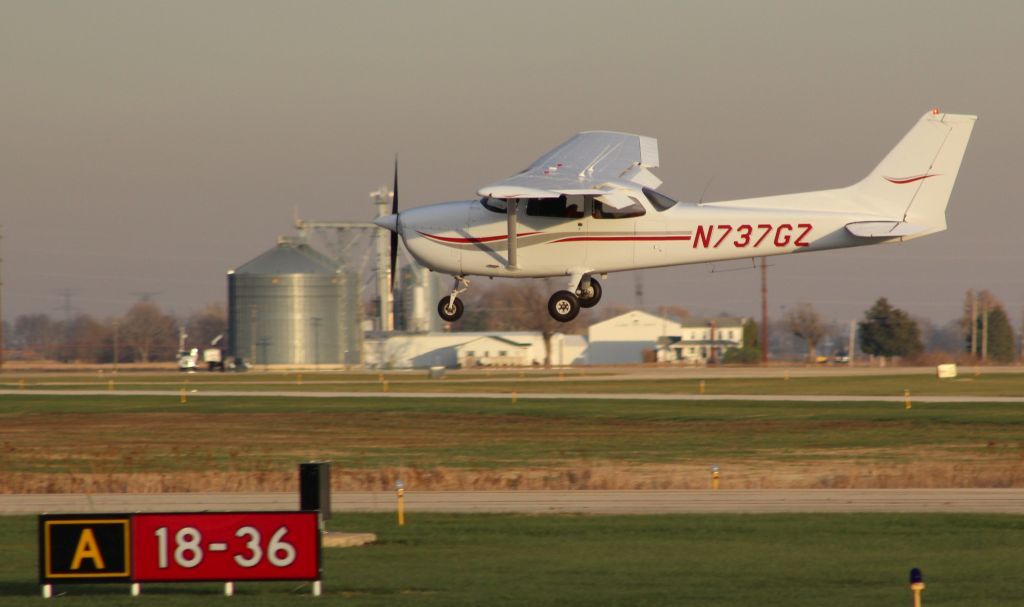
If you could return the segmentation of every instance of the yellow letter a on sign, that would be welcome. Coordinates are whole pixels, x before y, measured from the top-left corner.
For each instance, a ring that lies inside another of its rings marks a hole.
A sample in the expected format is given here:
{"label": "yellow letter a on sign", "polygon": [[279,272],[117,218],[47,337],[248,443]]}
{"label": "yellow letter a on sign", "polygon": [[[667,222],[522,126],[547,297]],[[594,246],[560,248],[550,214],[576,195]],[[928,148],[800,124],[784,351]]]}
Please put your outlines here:
{"label": "yellow letter a on sign", "polygon": [[105,565],[93,532],[91,528],[85,528],[82,532],[73,559],[70,569],[75,570],[79,569],[83,560],[88,559],[92,560],[94,567],[98,570],[105,569]]}

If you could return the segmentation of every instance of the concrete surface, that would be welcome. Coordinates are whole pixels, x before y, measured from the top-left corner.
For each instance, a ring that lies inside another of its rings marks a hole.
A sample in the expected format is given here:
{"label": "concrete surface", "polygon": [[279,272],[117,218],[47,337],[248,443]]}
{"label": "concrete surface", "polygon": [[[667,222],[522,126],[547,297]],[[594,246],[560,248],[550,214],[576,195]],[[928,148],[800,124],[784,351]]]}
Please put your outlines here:
{"label": "concrete surface", "polygon": [[[574,392],[570,393],[517,393],[518,400],[580,399],[602,400],[720,401],[797,402],[881,402],[904,403],[903,394],[889,396],[869,395],[783,395],[673,394],[627,393],[618,394]],[[425,398],[444,399],[492,399],[509,400],[512,393],[460,392],[311,392],[280,390],[255,391],[191,389],[188,393],[189,402],[201,402],[202,397],[277,397],[300,398],[354,398],[421,399]],[[58,396],[104,396],[108,397],[139,396],[161,396],[178,398],[181,390],[81,390],[75,389],[51,390],[34,388],[27,390],[0,390],[0,396],[26,396],[35,395]],[[912,396],[913,403],[1009,403],[1024,404],[1024,396],[923,396]]]}
{"label": "concrete surface", "polygon": [[[406,492],[406,511],[411,515],[420,512],[445,512],[460,513],[483,512],[628,514],[705,513],[866,512],[936,512],[1024,514],[1024,489],[799,489],[795,490],[719,490],[555,491],[470,491]],[[89,495],[74,494],[0,495],[0,515],[75,512],[128,512],[230,510],[289,510],[298,508],[298,496],[291,493],[174,493],[168,494],[111,494]],[[394,512],[397,500],[392,492],[338,492],[331,495],[333,512]],[[344,519],[335,515],[331,523]]]}

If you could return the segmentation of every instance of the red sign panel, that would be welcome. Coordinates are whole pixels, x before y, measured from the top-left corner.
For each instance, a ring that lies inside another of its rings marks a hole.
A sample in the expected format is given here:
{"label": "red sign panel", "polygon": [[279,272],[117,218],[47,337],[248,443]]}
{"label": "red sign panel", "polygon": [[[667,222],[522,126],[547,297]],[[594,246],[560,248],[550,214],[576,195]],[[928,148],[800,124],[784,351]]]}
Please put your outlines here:
{"label": "red sign panel", "polygon": [[135,514],[132,518],[132,542],[133,582],[182,581],[301,580],[315,580],[320,578],[320,534],[317,512],[266,512],[256,513],[235,512],[231,513],[171,513]]}

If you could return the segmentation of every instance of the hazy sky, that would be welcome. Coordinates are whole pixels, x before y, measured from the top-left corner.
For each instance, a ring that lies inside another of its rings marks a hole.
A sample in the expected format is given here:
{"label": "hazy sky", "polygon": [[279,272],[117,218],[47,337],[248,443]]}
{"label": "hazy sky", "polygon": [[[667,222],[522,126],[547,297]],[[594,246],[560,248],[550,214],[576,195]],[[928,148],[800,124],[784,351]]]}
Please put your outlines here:
{"label": "hazy sky", "polygon": [[[948,210],[949,231],[907,244],[772,258],[771,312],[805,299],[836,320],[856,319],[879,296],[940,324],[958,315],[967,288],[988,288],[1007,303],[1012,317],[1019,320],[1024,298],[1020,233],[1024,209],[1018,180],[1024,143],[1023,2],[536,2],[60,2],[0,0],[0,212],[4,318],[32,312],[61,313],[64,289],[72,289],[74,310],[105,316],[121,313],[144,293],[182,315],[226,296],[225,272],[273,246],[277,234],[289,234],[295,204],[306,219],[368,220],[374,212],[367,193],[391,179],[392,154],[401,153],[403,207],[472,196],[479,186],[510,175],[579,130],[612,128],[659,138],[663,192],[695,200],[713,175],[706,199],[715,200],[836,187],[860,180],[929,107],[980,115]],[[699,314],[726,311],[752,315],[759,310],[759,275],[752,271],[710,273],[707,265],[644,272],[645,304],[680,304]],[[630,273],[611,276],[605,285],[605,302],[632,304],[634,279]]]}

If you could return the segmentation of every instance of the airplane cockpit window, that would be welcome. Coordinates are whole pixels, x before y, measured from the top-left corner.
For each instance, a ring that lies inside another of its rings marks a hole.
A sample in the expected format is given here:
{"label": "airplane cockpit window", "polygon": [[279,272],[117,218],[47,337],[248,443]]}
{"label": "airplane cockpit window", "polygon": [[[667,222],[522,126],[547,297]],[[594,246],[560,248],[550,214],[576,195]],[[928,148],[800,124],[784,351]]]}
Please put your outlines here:
{"label": "airplane cockpit window", "polygon": [[507,211],[507,201],[503,199],[493,198],[485,196],[479,200],[483,207],[493,212],[505,214]]}
{"label": "airplane cockpit window", "polygon": [[672,199],[665,195],[650,188],[643,188],[642,190],[645,196],[658,211],[664,211],[677,204],[677,201]]}
{"label": "airplane cockpit window", "polygon": [[526,215],[531,216],[549,217],[578,219],[584,216],[583,210],[577,202],[569,202],[566,196],[564,195],[557,198],[527,198]]}
{"label": "airplane cockpit window", "polygon": [[593,207],[593,217],[596,219],[618,219],[638,217],[645,215],[646,211],[640,203],[634,199],[634,204],[621,209],[617,209],[609,205],[595,200]]}

